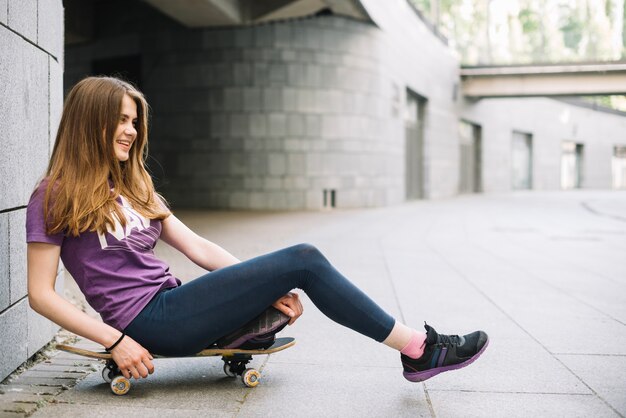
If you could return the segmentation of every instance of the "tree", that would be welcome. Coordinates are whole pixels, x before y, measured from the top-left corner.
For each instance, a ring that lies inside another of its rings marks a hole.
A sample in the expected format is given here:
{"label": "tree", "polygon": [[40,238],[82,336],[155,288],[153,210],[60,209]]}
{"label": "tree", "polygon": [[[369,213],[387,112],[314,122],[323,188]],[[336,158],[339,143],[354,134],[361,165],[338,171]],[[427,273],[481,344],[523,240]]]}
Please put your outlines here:
{"label": "tree", "polygon": [[425,16],[438,25],[438,29],[458,51],[464,64],[514,64],[512,63],[612,60],[626,57],[626,10],[624,0],[410,0]]}

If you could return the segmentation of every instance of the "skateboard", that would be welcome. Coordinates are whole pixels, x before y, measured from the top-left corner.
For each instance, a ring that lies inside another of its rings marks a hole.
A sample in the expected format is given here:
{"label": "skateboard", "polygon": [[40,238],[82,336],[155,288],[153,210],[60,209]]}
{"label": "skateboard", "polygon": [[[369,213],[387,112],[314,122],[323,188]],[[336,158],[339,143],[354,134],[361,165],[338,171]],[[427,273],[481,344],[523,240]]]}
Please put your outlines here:
{"label": "skateboard", "polygon": [[[267,355],[284,350],[295,345],[295,339],[290,337],[277,338],[273,344],[266,349],[222,349],[215,347],[211,347],[203,350],[189,357],[208,357],[221,356],[224,363],[223,369],[225,374],[230,377],[235,377],[240,376],[244,385],[251,388],[257,386],[260,381],[261,373],[253,368],[246,368],[246,366],[252,359],[252,355]],[[57,344],[56,349],[86,357],[105,360],[106,364],[102,371],[102,376],[105,381],[110,384],[111,391],[117,395],[124,395],[129,392],[131,385],[130,380],[124,377],[108,352],[98,352],[62,344]],[[154,355],[154,358],[168,358],[170,357]]]}

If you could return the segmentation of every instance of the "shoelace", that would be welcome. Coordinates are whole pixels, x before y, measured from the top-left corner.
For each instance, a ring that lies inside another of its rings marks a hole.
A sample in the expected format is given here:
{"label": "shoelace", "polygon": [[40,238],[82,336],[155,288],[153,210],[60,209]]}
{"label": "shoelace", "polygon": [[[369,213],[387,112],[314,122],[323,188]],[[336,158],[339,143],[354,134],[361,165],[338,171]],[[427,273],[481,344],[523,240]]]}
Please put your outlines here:
{"label": "shoelace", "polygon": [[[435,331],[437,338],[435,345],[447,345],[460,344],[463,340],[457,335],[451,335],[439,334]],[[432,327],[428,326],[428,325],[425,320],[424,323],[427,328],[432,330]],[[424,344],[425,346],[426,342],[425,340]]]}
{"label": "shoelace", "polygon": [[445,345],[449,345],[458,344],[460,341],[460,337],[457,335],[446,335],[438,334],[438,337],[437,344]]}

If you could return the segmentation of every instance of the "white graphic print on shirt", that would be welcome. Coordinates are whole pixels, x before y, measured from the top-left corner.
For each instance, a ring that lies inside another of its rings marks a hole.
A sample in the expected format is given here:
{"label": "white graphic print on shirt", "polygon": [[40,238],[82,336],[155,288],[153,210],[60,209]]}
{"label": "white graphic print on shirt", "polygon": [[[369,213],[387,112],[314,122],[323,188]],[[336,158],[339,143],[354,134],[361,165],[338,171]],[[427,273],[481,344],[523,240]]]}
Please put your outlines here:
{"label": "white graphic print on shirt", "polygon": [[[150,250],[158,236],[158,231],[150,225],[150,220],[146,218],[134,210],[126,199],[120,195],[122,211],[126,218],[126,228],[122,226],[117,216],[113,215],[114,223],[114,229],[107,225],[108,234],[104,234],[98,233],[100,243],[102,250],[114,250],[141,251]],[[109,243],[106,237],[110,234],[115,238],[117,242]]]}

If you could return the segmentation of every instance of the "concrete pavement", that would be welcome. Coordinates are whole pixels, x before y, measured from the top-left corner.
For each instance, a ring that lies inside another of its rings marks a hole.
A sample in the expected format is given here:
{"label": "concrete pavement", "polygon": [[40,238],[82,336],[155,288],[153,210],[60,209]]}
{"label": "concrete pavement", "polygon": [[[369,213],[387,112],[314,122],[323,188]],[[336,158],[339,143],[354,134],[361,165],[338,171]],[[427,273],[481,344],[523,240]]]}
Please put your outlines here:
{"label": "concrete pavement", "polygon": [[[315,417],[319,416],[430,417],[521,417],[534,416],[626,417],[626,192],[576,191],[572,192],[538,192],[469,196],[437,201],[421,201],[390,208],[324,212],[175,212],[192,228],[244,259],[294,243],[309,242],[321,249],[334,265],[395,317],[418,328],[426,321],[442,333],[465,333],[481,327],[490,334],[491,345],[479,361],[465,369],[440,375],[420,385],[403,380],[398,353],[329,321],[305,297],[305,316],[281,333],[297,338],[297,345],[290,350],[254,360],[254,365],[263,370],[263,381],[253,390],[224,376],[220,359],[157,359],[155,375],[135,383],[127,396],[114,397],[98,373],[91,373],[72,388],[39,405],[33,417],[108,416],[122,413],[142,416]],[[157,251],[171,263],[173,272],[186,281],[203,273],[163,245]]]}

